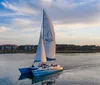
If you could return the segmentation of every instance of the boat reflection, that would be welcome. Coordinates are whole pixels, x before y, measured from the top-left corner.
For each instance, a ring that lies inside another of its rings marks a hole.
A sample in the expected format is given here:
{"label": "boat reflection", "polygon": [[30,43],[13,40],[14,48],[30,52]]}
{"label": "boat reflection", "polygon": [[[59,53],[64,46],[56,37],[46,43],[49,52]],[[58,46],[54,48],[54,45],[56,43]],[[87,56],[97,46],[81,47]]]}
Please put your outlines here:
{"label": "boat reflection", "polygon": [[56,81],[56,80],[61,73],[62,72],[57,72],[59,73],[48,75],[36,77],[33,77],[31,73],[25,74],[21,74],[19,78],[19,80],[29,79],[32,80],[32,84],[35,85],[35,84],[44,85],[53,85]]}

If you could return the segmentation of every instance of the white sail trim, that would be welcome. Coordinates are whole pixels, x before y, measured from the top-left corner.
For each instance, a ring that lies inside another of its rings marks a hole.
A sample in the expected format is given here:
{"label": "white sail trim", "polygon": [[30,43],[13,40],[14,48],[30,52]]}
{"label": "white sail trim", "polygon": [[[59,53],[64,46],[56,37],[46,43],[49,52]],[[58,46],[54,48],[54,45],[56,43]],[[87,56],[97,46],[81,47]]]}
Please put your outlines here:
{"label": "white sail trim", "polygon": [[55,37],[54,28],[52,23],[50,19],[47,15],[45,11],[43,11],[43,28],[44,34],[43,32],[44,39],[44,43],[45,47],[46,57],[50,59],[55,59],[55,50],[56,52],[55,47],[56,49],[55,42]]}

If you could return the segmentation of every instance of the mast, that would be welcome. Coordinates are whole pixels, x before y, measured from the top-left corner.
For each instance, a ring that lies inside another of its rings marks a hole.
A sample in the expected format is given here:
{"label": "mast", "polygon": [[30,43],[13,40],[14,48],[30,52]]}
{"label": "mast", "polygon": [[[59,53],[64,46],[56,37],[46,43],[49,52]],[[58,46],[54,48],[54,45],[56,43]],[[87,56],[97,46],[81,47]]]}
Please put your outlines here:
{"label": "mast", "polygon": [[43,28],[43,40],[44,38],[44,8],[43,11],[43,24],[42,22],[43,26],[42,24]]}

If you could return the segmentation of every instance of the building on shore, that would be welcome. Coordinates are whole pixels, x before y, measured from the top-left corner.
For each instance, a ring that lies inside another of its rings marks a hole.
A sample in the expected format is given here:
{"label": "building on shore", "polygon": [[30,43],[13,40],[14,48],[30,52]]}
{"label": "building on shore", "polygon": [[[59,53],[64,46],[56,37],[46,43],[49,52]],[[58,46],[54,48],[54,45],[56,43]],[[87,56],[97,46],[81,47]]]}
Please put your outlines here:
{"label": "building on shore", "polygon": [[13,44],[3,44],[5,45],[0,45],[0,51],[12,51],[16,50],[18,46]]}
{"label": "building on shore", "polygon": [[30,51],[34,50],[34,45],[20,45],[19,47],[18,45],[18,50],[23,51]]}

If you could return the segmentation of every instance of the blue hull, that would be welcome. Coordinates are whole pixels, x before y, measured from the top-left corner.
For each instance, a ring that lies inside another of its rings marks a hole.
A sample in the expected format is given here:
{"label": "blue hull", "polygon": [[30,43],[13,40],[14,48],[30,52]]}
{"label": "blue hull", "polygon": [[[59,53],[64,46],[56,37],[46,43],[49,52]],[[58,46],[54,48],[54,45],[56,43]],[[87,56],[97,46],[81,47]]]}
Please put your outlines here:
{"label": "blue hull", "polygon": [[62,71],[63,70],[32,70],[33,75],[36,76],[40,76],[47,75],[55,73]]}
{"label": "blue hull", "polygon": [[28,78],[29,79],[33,79],[33,77],[32,73],[23,73],[25,74],[21,74],[18,80],[23,80]]}
{"label": "blue hull", "polygon": [[[45,80],[45,81],[49,79],[53,79],[58,77],[60,74],[60,72],[56,72],[58,73],[51,74],[40,76],[34,77],[32,81],[32,84],[39,82],[41,82]],[[50,83],[50,85],[51,85],[51,84]]]}
{"label": "blue hull", "polygon": [[20,73],[22,74],[31,73],[32,72],[30,68],[31,67],[28,67],[24,68],[19,68]]}

